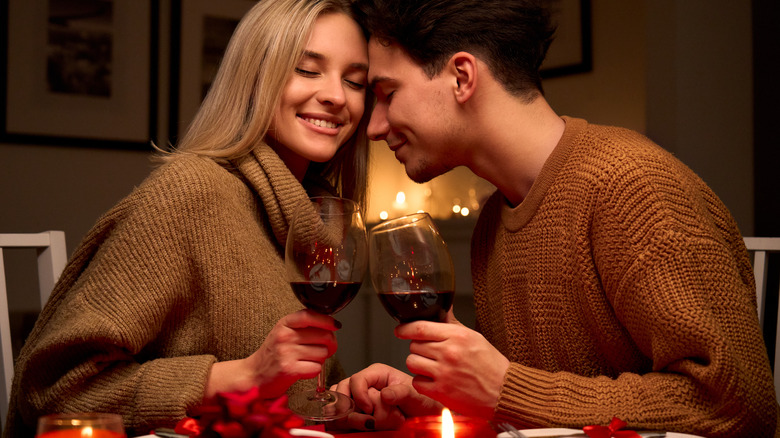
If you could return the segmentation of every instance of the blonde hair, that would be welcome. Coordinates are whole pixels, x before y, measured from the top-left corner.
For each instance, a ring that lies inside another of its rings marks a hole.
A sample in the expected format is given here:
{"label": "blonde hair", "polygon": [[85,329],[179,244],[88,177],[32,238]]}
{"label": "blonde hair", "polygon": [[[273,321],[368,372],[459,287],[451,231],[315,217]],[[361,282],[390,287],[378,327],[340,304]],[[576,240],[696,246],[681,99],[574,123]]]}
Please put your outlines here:
{"label": "blonde hair", "polygon": [[[286,84],[304,52],[308,37],[316,19],[325,13],[344,13],[354,18],[349,0],[261,0],[241,20],[231,38],[216,76],[204,100],[182,139],[173,152],[162,157],[165,161],[181,154],[193,154],[211,157],[220,160],[231,160],[245,155],[264,140]],[[332,184],[340,196],[352,199],[364,206],[366,198],[368,165],[368,141],[366,129],[373,97],[367,92],[363,117],[355,133],[327,163],[310,163],[307,175],[319,175]]]}

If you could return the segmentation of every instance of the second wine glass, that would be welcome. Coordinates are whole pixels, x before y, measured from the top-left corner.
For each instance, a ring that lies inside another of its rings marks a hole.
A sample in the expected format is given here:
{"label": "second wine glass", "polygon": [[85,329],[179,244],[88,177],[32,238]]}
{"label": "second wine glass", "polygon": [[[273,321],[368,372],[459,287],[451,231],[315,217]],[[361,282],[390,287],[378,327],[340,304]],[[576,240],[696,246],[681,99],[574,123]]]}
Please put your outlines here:
{"label": "second wine glass", "polygon": [[454,301],[454,292],[455,280],[453,263],[446,244],[429,214],[425,213],[417,213],[386,221],[373,227],[370,234],[370,273],[373,285],[384,307],[393,318],[402,323],[420,320],[443,322]]}
{"label": "second wine glass", "polygon": [[[309,309],[329,315],[337,312],[349,304],[359,291],[367,269],[367,247],[366,230],[357,204],[349,199],[330,197],[314,197],[306,204],[301,206],[290,227],[286,244],[285,261],[288,279],[298,300]],[[354,403],[348,396],[325,389],[324,368],[318,377],[317,390],[290,395],[289,407],[297,414],[306,419],[316,421],[327,421],[341,418],[354,410]]]}

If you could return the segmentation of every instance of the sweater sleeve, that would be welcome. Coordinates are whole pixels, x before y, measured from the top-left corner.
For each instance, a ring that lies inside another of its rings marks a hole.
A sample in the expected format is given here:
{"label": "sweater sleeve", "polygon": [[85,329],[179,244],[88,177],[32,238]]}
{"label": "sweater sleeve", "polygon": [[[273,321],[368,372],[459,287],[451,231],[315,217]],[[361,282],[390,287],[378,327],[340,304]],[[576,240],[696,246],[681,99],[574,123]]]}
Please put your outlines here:
{"label": "sweater sleeve", "polygon": [[[76,252],[26,344],[18,363],[19,389],[15,400],[25,424],[34,424],[37,417],[47,412],[108,411],[121,413],[129,430],[145,431],[183,417],[201,401],[209,371],[217,357],[210,354],[181,355],[189,349],[194,351],[205,346],[188,346],[187,332],[176,324],[198,313],[196,298],[202,291],[192,279],[198,279],[201,251],[192,250],[199,240],[207,241],[221,238],[203,231],[202,221],[219,217],[220,199],[213,199],[214,191],[174,177],[147,182],[101,219]],[[175,344],[165,345],[170,351],[159,351],[160,338],[171,330],[181,330]]]}
{"label": "sweater sleeve", "polygon": [[[616,314],[640,349],[653,361],[649,372],[631,371],[620,372],[617,377],[580,375],[568,372],[549,372],[513,363],[508,371],[496,414],[499,418],[526,423],[578,427],[589,424],[607,424],[612,416],[617,416],[636,429],[659,429],[690,432],[709,437],[732,436],[772,436],[775,430],[777,407],[763,346],[748,288],[742,283],[732,263],[701,262],[701,255],[729,257],[721,246],[701,243],[683,250],[686,241],[673,233],[636,260],[625,274],[614,299]],[[620,355],[620,350],[607,353]]]}

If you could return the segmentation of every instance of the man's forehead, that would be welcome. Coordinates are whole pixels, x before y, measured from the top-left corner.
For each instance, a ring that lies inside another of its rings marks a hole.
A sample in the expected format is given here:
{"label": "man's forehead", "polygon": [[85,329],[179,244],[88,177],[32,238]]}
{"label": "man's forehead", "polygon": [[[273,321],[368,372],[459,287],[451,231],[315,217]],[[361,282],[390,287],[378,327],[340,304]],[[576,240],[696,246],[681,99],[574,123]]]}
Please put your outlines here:
{"label": "man's forehead", "polygon": [[369,80],[373,83],[390,81],[395,79],[397,68],[409,61],[408,57],[402,49],[396,44],[388,44],[380,42],[372,38],[369,42]]}

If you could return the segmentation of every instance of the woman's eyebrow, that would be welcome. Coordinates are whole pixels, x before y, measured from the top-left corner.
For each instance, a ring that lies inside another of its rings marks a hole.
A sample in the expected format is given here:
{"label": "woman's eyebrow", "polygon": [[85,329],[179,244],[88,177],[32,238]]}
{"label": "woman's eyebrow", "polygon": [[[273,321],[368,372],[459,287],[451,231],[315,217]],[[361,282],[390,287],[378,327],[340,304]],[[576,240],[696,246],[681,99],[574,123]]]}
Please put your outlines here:
{"label": "woman's eyebrow", "polygon": [[304,50],[303,55],[305,57],[317,59],[325,59],[325,56],[322,54],[317,52],[306,50]]}
{"label": "woman's eyebrow", "polygon": [[[306,49],[303,53],[303,57],[318,60],[322,60],[326,59],[326,56],[318,52],[311,51]],[[351,63],[350,66],[353,69],[364,71],[368,71],[368,64],[364,63]]]}

